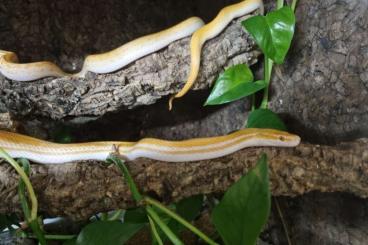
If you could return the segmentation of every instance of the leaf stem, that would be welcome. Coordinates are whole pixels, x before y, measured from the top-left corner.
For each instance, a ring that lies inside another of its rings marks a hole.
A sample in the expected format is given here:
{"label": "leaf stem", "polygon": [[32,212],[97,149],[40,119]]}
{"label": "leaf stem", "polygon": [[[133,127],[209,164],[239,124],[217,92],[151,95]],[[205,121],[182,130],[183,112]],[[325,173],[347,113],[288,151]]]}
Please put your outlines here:
{"label": "leaf stem", "polygon": [[154,222],[150,216],[148,216],[149,223],[151,228],[151,230],[153,237],[159,245],[163,245],[163,242],[158,233],[156,226]]}
{"label": "leaf stem", "polygon": [[178,245],[184,245],[182,242],[160,218],[157,214],[153,209],[152,207],[148,206],[146,206],[146,210],[148,214],[152,219],[157,224],[170,240],[173,244]]}
{"label": "leaf stem", "polygon": [[256,104],[255,106],[256,100],[255,94],[252,94],[251,99],[251,111],[254,111],[256,108]]}
{"label": "leaf stem", "polygon": [[201,239],[209,244],[214,245],[218,245],[217,243],[213,241],[202,232],[174,212],[167,208],[163,205],[157,201],[148,197],[145,197],[144,200],[145,202],[150,204],[154,206],[164,212],[171,217],[180,223],[194,233],[200,237]]}
{"label": "leaf stem", "polygon": [[266,86],[264,90],[263,98],[261,103],[261,107],[262,109],[266,109],[268,108],[269,90],[270,83],[272,71],[273,66],[273,62],[271,59],[270,60],[266,54],[264,57],[265,60],[264,75]]}
{"label": "leaf stem", "polygon": [[[18,188],[18,194],[21,205],[26,222],[30,223],[30,211],[27,198],[26,199],[25,190],[25,185],[24,180],[23,182],[21,178],[19,181]],[[22,167],[27,177],[29,174],[29,165],[22,161],[18,162],[18,164],[22,164],[24,166]]]}
{"label": "leaf stem", "polygon": [[292,11],[295,12],[295,9],[297,4],[297,0],[293,0],[291,6]]}
{"label": "leaf stem", "polygon": [[283,7],[284,5],[284,0],[277,0],[277,4],[276,8],[279,9]]}
{"label": "leaf stem", "polygon": [[123,174],[126,181],[129,187],[133,197],[136,202],[140,202],[143,198],[138,189],[126,166],[123,161],[115,156],[111,155],[110,155],[108,159],[108,161],[111,161],[117,165],[120,170]]}
{"label": "leaf stem", "polygon": [[21,178],[25,185],[27,189],[31,204],[31,211],[29,223],[35,220],[37,220],[37,215],[38,203],[34,190],[30,181],[28,177],[24,171],[14,159],[6,152],[1,148],[0,149],[0,157],[5,159],[17,172]]}
{"label": "leaf stem", "polygon": [[281,220],[282,224],[285,234],[285,235],[287,239],[288,245],[292,245],[292,244],[289,234],[285,219],[284,220],[283,214],[280,207],[278,200],[275,196],[274,198],[274,201],[279,215]]}
{"label": "leaf stem", "polygon": [[[50,240],[70,240],[77,237],[77,235],[56,235],[50,234],[46,234],[44,235],[45,239]],[[34,235],[30,235],[27,237],[32,238],[36,238],[36,236]]]}

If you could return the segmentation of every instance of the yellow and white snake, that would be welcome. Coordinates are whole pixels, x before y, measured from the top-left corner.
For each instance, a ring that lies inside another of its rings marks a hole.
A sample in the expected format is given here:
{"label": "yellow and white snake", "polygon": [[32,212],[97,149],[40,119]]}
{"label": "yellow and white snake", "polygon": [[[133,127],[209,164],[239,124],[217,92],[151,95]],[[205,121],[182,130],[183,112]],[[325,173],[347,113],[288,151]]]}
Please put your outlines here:
{"label": "yellow and white snake", "polygon": [[109,73],[120,69],[138,59],[144,56],[157,51],[167,46],[174,41],[193,34],[190,45],[191,59],[190,72],[186,83],[180,92],[171,98],[169,103],[170,107],[174,98],[182,97],[191,87],[197,78],[200,66],[201,50],[204,43],[208,40],[216,36],[235,18],[245,15],[258,9],[263,15],[263,4],[262,0],[244,0],[239,3],[228,6],[222,9],[214,20],[205,25],[201,19],[196,17],[192,17],[172,27],[160,32],[144,36],[127,43],[118,48],[105,53],[86,56],[82,70],[76,74],[69,74],[63,71],[54,63],[45,61],[39,62],[19,64],[17,55],[12,52],[0,50],[0,72],[6,77],[18,81],[30,81],[51,76],[55,77],[70,76],[84,77],[88,71],[96,73]]}
{"label": "yellow and white snake", "polygon": [[18,81],[30,81],[47,77],[58,77],[69,76],[84,77],[88,71],[96,73],[109,73],[120,69],[138,59],[144,56],[159,50],[165,47],[175,41],[190,35],[199,28],[204,25],[203,21],[197,17],[192,17],[172,27],[157,33],[144,36],[129,42],[115,49],[105,53],[92,55],[87,56],[84,62],[82,70],[76,74],[69,74],[63,71],[54,63],[45,61],[19,64],[17,55],[12,52],[0,50],[0,72],[7,78]]}
{"label": "yellow and white snake", "polygon": [[138,158],[147,158],[169,162],[175,162],[196,161],[215,158],[227,155],[247,147],[262,146],[291,147],[297,146],[300,141],[299,136],[281,131],[269,129],[242,129],[231,134],[215,137],[190,139],[182,141],[171,141],[149,138],[145,138],[135,142],[104,141],[100,142],[77,143],[71,144],[60,144],[47,141],[41,140],[27,136],[0,130],[0,147],[7,151],[12,158],[26,158],[37,163],[50,164],[60,164],[73,161],[88,160],[105,160],[110,153],[117,153],[127,160],[134,160]]}
{"label": "yellow and white snake", "polygon": [[[293,147],[299,144],[300,138],[296,135],[280,131],[268,129],[243,129],[231,134],[217,137],[192,139],[183,141],[168,141],[156,139],[146,138],[136,142],[121,142],[111,141],[68,144],[59,144],[41,140],[22,135],[4,131],[0,131],[0,147],[7,151],[13,158],[22,157],[40,163],[57,164],[74,161],[91,159],[98,160],[105,160],[110,153],[115,152],[115,148],[122,157],[128,160],[133,160],[139,158],[149,158],[162,161],[172,162],[195,161],[220,157],[229,154],[246,147],[261,146]],[[97,73],[106,73],[115,71],[144,56],[161,49],[174,41],[193,34],[191,41],[191,63],[189,77],[183,89],[176,95],[170,99],[170,107],[173,98],[181,97],[189,90],[195,81],[199,71],[202,45],[208,40],[219,34],[233,19],[247,14],[257,9],[263,14],[263,4],[261,0],[247,0],[231,5],[222,9],[216,18],[205,26],[203,21],[196,17],[190,18],[166,30],[139,38],[109,52],[96,55],[90,55],[86,58],[81,72],[74,74],[67,74],[52,62],[39,62],[20,64],[15,53],[0,50],[0,72],[9,79],[20,81],[30,81],[50,76],[77,76],[82,77],[89,71]]]}
{"label": "yellow and white snake", "polygon": [[200,67],[201,49],[205,42],[221,33],[226,26],[234,19],[245,15],[259,9],[261,14],[263,15],[264,9],[262,0],[246,0],[239,3],[228,6],[222,9],[216,17],[211,22],[197,30],[193,35],[191,39],[190,47],[191,51],[191,62],[189,75],[187,80],[183,88],[175,95],[170,98],[169,103],[169,110],[173,109],[172,108],[172,101],[176,98],[184,96],[189,90],[193,85],[198,75]]}

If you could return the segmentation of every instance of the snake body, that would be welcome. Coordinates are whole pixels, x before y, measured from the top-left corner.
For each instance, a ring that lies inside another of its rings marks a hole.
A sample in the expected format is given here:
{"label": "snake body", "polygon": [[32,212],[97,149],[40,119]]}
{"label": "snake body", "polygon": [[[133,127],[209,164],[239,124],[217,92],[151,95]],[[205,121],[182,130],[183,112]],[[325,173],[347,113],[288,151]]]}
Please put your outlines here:
{"label": "snake body", "polygon": [[263,14],[263,0],[244,0],[242,2],[228,6],[222,9],[216,17],[209,23],[195,31],[191,39],[190,47],[191,51],[191,59],[190,70],[188,78],[183,88],[175,95],[170,98],[169,103],[169,108],[171,111],[172,105],[172,101],[176,98],[184,96],[190,89],[193,85],[198,75],[200,67],[201,54],[201,50],[205,42],[221,33],[228,24],[235,18],[243,16],[256,10],[260,8],[260,13]]}
{"label": "snake body", "polygon": [[117,151],[124,158],[128,160],[133,160],[139,158],[148,158],[161,161],[172,162],[197,161],[207,159],[211,159],[227,155],[246,147],[261,146],[293,147],[299,144],[300,138],[296,135],[290,134],[286,132],[269,129],[243,129],[224,136],[191,139],[182,141],[171,141],[149,138],[145,138],[135,142],[131,142],[109,141],[67,144],[59,144],[37,139],[27,136],[4,131],[0,131],[0,147],[9,153],[11,157],[18,158],[20,157],[29,159],[35,162],[46,164],[59,164],[67,162],[85,160],[105,160],[110,153]]}
{"label": "snake body", "polygon": [[84,63],[82,70],[78,75],[83,77],[88,70],[95,73],[109,73],[120,69],[140,58],[157,51],[167,46],[171,43],[175,41],[191,35],[195,31],[205,24],[199,17],[192,17],[172,27],[157,33],[144,36],[127,43],[120,47],[111,51],[101,54],[87,56]]}
{"label": "snake body", "polygon": [[[220,157],[229,154],[246,147],[261,146],[293,147],[299,144],[300,138],[296,135],[280,131],[268,129],[243,129],[231,134],[217,137],[191,139],[183,141],[170,141],[148,138],[135,142],[108,141],[68,144],[59,144],[37,139],[27,136],[0,130],[0,147],[7,151],[14,158],[23,157],[39,163],[58,164],[74,161],[87,160],[105,160],[110,153],[116,148],[119,154],[127,160],[133,160],[139,158],[147,158],[170,162],[195,161]],[[168,45],[174,41],[194,33],[191,42],[191,63],[189,76],[187,82],[181,91],[170,100],[170,105],[173,98],[182,97],[191,87],[197,77],[200,65],[201,50],[204,43],[219,34],[233,19],[259,9],[263,12],[263,5],[261,0],[246,0],[222,9],[216,18],[205,26],[203,21],[197,17],[193,17],[166,30],[139,38],[107,53],[87,56],[81,72],[74,74],[65,73],[54,63],[44,61],[24,64],[19,64],[15,53],[0,50],[0,72],[8,78],[19,81],[30,81],[50,76],[77,76],[82,77],[89,71],[97,73],[106,73],[115,71],[136,60],[148,54],[156,51]]]}
{"label": "snake body", "polygon": [[30,81],[39,79],[45,77],[50,77],[48,76],[57,77],[69,76],[72,75],[63,71],[55,64],[51,62],[45,61],[29,63],[25,63],[19,64],[17,55],[13,52],[8,51],[0,50],[0,72],[6,77],[13,80],[20,81]]}
{"label": "snake body", "polygon": [[0,72],[7,78],[18,81],[30,81],[40,79],[46,77],[58,77],[69,76],[84,77],[87,72],[90,71],[96,73],[107,73],[115,71],[122,68],[136,60],[161,49],[167,46],[171,43],[175,41],[190,35],[199,28],[205,24],[199,17],[191,17],[184,21],[165,30],[138,38],[123,45],[115,49],[105,53],[92,55],[87,56],[84,62],[82,70],[76,74],[70,74],[65,72],[55,64],[47,61],[28,63],[19,64],[17,55],[15,53],[8,51],[0,50]]}
{"label": "snake body", "polygon": [[51,62],[45,61],[29,63],[18,63],[18,56],[13,52],[0,50],[0,72],[7,78],[18,81],[31,81],[47,77],[58,77],[69,76],[84,77],[88,71],[96,73],[109,73],[120,69],[134,61],[144,56],[157,51],[167,46],[171,43],[177,40],[194,34],[191,40],[191,60],[190,73],[187,82],[180,92],[170,99],[170,109],[173,98],[177,98],[183,96],[191,87],[195,81],[199,71],[201,50],[204,43],[208,40],[218,35],[233,19],[247,14],[259,8],[263,13],[263,5],[262,0],[245,0],[239,3],[231,5],[222,9],[215,19],[206,25],[203,22],[199,17],[192,17],[172,27],[157,33],[152,34],[141,37],[125,44],[120,47],[105,53],[86,56],[82,69],[79,73],[73,74],[67,73],[55,64]]}

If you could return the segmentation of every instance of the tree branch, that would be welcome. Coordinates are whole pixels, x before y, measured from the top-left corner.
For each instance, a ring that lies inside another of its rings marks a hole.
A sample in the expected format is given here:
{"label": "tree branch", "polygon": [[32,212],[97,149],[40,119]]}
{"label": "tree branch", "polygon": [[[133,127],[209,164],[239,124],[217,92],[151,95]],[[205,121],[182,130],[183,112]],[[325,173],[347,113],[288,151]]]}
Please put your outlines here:
{"label": "tree branch", "polygon": [[[142,159],[127,164],[140,189],[145,193],[166,202],[176,201],[186,197],[202,193],[223,192],[254,165],[262,152],[267,153],[270,165],[271,188],[273,195],[295,196],[312,191],[333,192],[340,191],[352,193],[361,197],[368,197],[368,139],[361,139],[356,141],[340,144],[336,146],[324,146],[308,144],[302,144],[295,148],[249,148],[218,159],[184,163],[171,163]],[[38,197],[41,211],[54,216],[68,216],[74,219],[86,219],[93,214],[104,211],[135,206],[127,186],[122,179],[122,175],[114,165],[108,166],[98,162],[90,161],[85,162],[56,165],[32,165],[31,179]],[[0,213],[21,212],[17,195],[18,176],[8,164],[0,164],[0,171]]]}
{"label": "tree branch", "polygon": [[[175,94],[186,80],[189,71],[190,51],[189,45],[190,37],[186,37],[171,44],[164,49],[140,59],[119,71],[107,74],[96,74],[90,73],[83,79],[65,77],[56,79],[47,78],[34,82],[16,82],[7,79],[0,74],[0,90],[3,94],[0,98],[0,108],[4,107],[12,113],[19,116],[34,115],[42,115],[56,119],[60,119],[69,116],[101,116],[108,112],[131,108],[141,105],[153,104],[159,99],[170,94]],[[231,23],[222,34],[206,43],[202,51],[202,57],[200,73],[193,89],[204,89],[210,86],[225,67],[235,64],[244,63],[251,65],[257,62],[257,58],[260,54],[254,42],[239,24],[242,18]]]}

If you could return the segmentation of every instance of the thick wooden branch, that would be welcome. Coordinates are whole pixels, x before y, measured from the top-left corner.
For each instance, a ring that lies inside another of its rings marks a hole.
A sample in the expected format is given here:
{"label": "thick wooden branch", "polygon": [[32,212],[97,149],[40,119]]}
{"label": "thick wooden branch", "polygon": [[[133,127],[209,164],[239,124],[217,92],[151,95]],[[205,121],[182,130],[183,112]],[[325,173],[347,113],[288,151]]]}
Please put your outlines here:
{"label": "thick wooden branch", "polygon": [[[119,71],[108,74],[87,74],[86,78],[82,79],[66,77],[57,79],[47,78],[33,82],[17,82],[9,80],[0,75],[0,108],[4,107],[15,115],[24,116],[30,113],[58,119],[70,116],[101,116],[108,112],[126,108],[131,108],[141,105],[153,104],[159,99],[170,94],[175,94],[183,85],[186,80],[189,71],[190,51],[189,45],[190,37],[174,42],[164,49],[138,60]],[[218,75],[225,67],[238,63],[255,64],[260,53],[256,48],[254,42],[242,28],[239,20],[231,23],[221,35],[207,42],[203,49],[202,56],[202,64],[199,76],[195,84],[194,89],[208,88],[215,80]]]}
{"label": "thick wooden branch", "polygon": [[[295,148],[249,148],[221,158],[196,162],[182,163],[170,163],[141,159],[128,164],[133,176],[141,190],[146,193],[166,202],[175,201],[195,194],[206,193],[223,192],[254,165],[262,152],[266,152],[269,158],[271,185],[273,195],[295,196],[312,191],[333,192],[340,191],[352,193],[361,197],[368,197],[368,139],[362,139],[352,142],[345,143],[335,146],[324,146],[308,144],[302,144]],[[40,210],[54,216],[69,216],[75,219],[85,219],[94,214],[102,211],[135,206],[127,186],[122,179],[121,174],[115,166],[109,166],[96,162],[81,162],[59,165],[32,165],[32,181],[40,203]],[[19,212],[20,208],[17,192],[18,176],[8,164],[2,163],[0,169],[0,213]]]}

